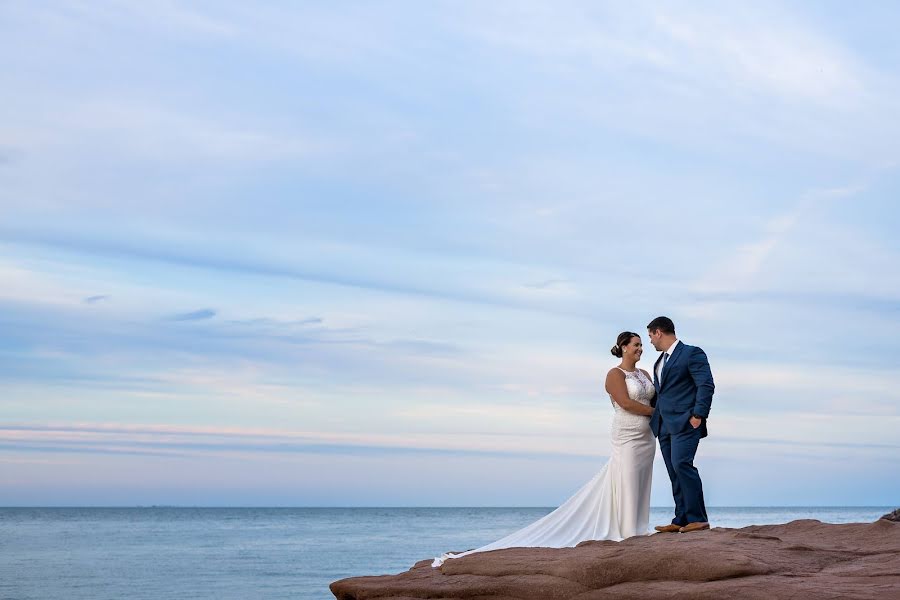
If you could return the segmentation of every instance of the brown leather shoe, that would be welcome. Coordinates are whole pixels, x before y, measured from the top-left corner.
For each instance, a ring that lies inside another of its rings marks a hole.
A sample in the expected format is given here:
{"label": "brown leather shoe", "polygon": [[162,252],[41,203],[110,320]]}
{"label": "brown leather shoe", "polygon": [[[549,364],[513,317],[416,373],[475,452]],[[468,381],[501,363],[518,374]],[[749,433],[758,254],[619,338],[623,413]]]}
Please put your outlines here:
{"label": "brown leather shoe", "polygon": [[695,531],[706,530],[710,528],[709,522],[696,522],[694,523],[690,523],[680,528],[679,531],[682,533],[686,533]]}
{"label": "brown leather shoe", "polygon": [[655,526],[655,530],[658,532],[669,533],[679,532],[682,528],[678,525],[674,524],[668,524],[670,525],[659,526]]}

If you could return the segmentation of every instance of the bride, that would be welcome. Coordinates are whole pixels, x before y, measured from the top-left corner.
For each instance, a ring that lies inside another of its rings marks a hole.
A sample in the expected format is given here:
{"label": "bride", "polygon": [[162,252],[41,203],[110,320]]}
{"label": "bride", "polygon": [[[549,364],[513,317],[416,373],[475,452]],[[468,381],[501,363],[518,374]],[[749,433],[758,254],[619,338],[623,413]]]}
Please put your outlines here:
{"label": "bride", "polygon": [[539,520],[501,539],[482,547],[457,554],[446,553],[434,560],[431,566],[439,567],[447,560],[479,552],[515,547],[572,547],[585,540],[621,540],[632,536],[649,534],[649,510],[651,482],[656,443],[649,426],[649,416],[654,412],[651,403],[655,396],[655,389],[651,378],[647,372],[635,366],[642,354],[642,344],[639,334],[623,331],[610,351],[621,360],[620,364],[608,372],[605,386],[615,410],[611,431],[612,451],[609,461],[591,480],[559,507]]}

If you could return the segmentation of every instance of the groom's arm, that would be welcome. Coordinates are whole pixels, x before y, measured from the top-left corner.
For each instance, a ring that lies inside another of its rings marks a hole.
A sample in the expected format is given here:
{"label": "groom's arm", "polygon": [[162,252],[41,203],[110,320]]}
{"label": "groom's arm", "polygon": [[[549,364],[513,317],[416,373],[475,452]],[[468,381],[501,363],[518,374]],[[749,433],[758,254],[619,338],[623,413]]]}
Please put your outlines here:
{"label": "groom's arm", "polygon": [[697,388],[692,414],[705,418],[708,417],[715,388],[713,378],[707,357],[705,353],[702,349],[695,347],[689,362],[689,372]]}

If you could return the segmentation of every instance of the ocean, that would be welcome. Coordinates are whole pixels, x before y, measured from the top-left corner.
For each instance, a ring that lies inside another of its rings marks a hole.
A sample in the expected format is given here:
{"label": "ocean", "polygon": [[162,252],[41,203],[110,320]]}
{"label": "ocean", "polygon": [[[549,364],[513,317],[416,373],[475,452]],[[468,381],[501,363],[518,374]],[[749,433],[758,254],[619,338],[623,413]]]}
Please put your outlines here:
{"label": "ocean", "polygon": [[[349,576],[396,573],[409,569],[415,562],[448,551],[459,551],[485,544],[546,515],[552,508],[216,508],[144,507],[138,508],[0,508],[0,597],[4,600],[204,599],[272,599],[319,600],[332,598],[328,583]],[[712,507],[708,510],[713,527],[739,527],[811,518],[833,523],[870,522],[897,507],[770,507],[766,508]],[[671,508],[653,508],[650,524],[670,522]]]}

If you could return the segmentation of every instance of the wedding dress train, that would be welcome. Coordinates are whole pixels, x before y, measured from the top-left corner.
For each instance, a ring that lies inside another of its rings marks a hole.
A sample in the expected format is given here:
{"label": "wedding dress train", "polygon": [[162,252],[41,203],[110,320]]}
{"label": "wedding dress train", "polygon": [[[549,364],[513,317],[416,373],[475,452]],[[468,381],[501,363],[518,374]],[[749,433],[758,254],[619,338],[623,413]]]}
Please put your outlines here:
{"label": "wedding dress train", "polygon": [[[539,520],[501,539],[476,549],[456,554],[446,553],[434,560],[431,566],[439,567],[447,560],[479,552],[515,547],[572,547],[585,540],[621,540],[632,536],[649,534],[649,512],[651,483],[656,441],[649,427],[649,418],[626,411],[612,400],[615,411],[611,430],[612,451],[609,460],[597,474],[559,507]],[[640,369],[630,372],[624,370],[629,398],[648,406],[654,394],[654,385]]]}

